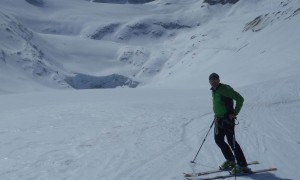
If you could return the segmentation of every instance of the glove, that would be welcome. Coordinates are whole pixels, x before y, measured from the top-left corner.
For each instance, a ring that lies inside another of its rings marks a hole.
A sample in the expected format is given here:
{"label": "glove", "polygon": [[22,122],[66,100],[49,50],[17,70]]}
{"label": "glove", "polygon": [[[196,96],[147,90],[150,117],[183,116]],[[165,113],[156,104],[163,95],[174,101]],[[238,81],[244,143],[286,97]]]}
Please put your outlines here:
{"label": "glove", "polygon": [[229,120],[234,121],[236,119],[236,115],[234,114],[229,114]]}

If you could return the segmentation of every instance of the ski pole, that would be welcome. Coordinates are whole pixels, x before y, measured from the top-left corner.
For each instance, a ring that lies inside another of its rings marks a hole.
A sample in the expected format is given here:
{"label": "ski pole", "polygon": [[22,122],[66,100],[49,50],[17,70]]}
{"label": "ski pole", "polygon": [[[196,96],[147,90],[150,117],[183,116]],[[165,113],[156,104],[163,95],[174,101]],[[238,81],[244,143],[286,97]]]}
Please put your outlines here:
{"label": "ski pole", "polygon": [[195,157],[193,161],[191,161],[191,163],[195,163],[195,161],[204,143],[213,125],[215,121],[214,119],[204,139]]}
{"label": "ski pole", "polygon": [[[233,142],[234,156],[235,159],[234,164],[234,168],[236,171],[237,166],[236,153],[236,142],[235,133],[235,129],[233,129]],[[234,127],[236,125],[235,122],[237,119],[235,116],[234,121]],[[236,172],[235,174],[235,180],[236,180],[237,176],[236,177]]]}

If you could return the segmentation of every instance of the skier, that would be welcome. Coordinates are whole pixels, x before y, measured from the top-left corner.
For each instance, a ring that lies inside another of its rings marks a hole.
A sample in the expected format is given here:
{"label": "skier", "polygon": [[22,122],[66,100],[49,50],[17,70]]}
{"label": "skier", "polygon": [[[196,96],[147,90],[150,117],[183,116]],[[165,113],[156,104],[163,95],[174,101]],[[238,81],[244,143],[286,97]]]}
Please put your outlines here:
{"label": "skier", "polygon": [[[209,82],[211,86],[212,94],[213,107],[215,122],[215,129],[214,138],[216,143],[221,150],[226,160],[220,167],[220,169],[227,170],[231,170],[231,174],[243,173],[241,172],[248,173],[252,170],[247,166],[247,162],[244,155],[243,151],[238,143],[235,139],[234,129],[236,117],[240,111],[242,107],[244,99],[241,95],[228,85],[220,83],[219,75],[215,73],[211,73],[209,77]],[[224,140],[226,135],[227,143]],[[235,100],[235,108],[234,105],[233,100]],[[236,159],[237,163],[235,166],[235,160]]]}

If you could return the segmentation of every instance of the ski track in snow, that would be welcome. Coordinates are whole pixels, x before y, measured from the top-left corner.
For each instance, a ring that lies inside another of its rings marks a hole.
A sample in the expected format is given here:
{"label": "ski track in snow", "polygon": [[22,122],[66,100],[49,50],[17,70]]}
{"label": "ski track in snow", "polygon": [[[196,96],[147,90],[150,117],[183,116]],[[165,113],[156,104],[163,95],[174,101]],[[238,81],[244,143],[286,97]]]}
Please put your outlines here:
{"label": "ski track in snow", "polygon": [[[0,163],[2,167],[8,164],[5,168],[1,168],[0,176],[6,179],[114,179],[121,178],[136,179],[145,177],[150,172],[149,169],[153,169],[153,175],[156,171],[153,167],[162,162],[162,169],[171,162],[166,160],[170,158],[175,160],[173,156],[179,148],[181,156],[184,156],[187,147],[181,145],[184,132],[182,123],[188,124],[193,117],[189,118],[189,110],[185,111],[173,111],[174,105],[168,101],[164,104],[155,103],[157,107],[142,101],[135,104],[123,102],[119,103],[106,101],[97,103],[92,102],[88,103],[80,102],[52,105],[25,107],[19,108],[17,115],[14,110],[9,110],[2,112],[3,118],[6,122],[2,122],[1,135],[1,144],[6,147],[1,154]],[[179,107],[187,105],[181,104]],[[100,169],[98,173],[95,169]],[[166,172],[159,175],[163,176]]]}
{"label": "ski track in snow", "polygon": [[[292,179],[296,179],[299,175],[294,165],[297,164],[297,158],[294,158],[300,156],[298,143],[300,136],[298,129],[300,128],[299,123],[296,123],[295,117],[297,118],[300,114],[297,109],[300,107],[299,85],[299,81],[295,80],[283,80],[276,84],[270,83],[263,86],[258,86],[254,91],[250,90],[252,95],[251,102],[245,104],[244,108],[246,108],[247,114],[240,118],[240,123],[238,135],[241,135],[240,140],[246,140],[246,142],[241,141],[242,147],[244,147],[246,156],[253,160],[259,159],[263,163],[256,167],[278,167],[278,172],[274,173],[280,175],[275,177],[269,172],[267,176],[262,175],[261,179],[285,179],[291,170],[293,173]],[[288,158],[289,162],[285,163]],[[259,177],[261,175],[254,175]]]}

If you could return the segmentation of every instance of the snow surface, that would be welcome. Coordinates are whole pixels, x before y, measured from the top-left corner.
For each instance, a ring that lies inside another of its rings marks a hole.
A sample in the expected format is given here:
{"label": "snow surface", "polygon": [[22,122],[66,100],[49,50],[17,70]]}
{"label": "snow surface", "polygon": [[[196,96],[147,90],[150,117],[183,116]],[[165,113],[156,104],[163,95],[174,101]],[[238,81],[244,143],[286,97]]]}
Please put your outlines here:
{"label": "snow surface", "polygon": [[[213,118],[211,98],[207,76],[212,72],[217,72],[221,77],[221,82],[229,84],[243,95],[245,102],[242,110],[238,117],[240,123],[236,128],[237,139],[243,150],[248,161],[259,160],[260,164],[251,167],[255,169],[277,167],[276,172],[241,177],[237,179],[271,179],[295,180],[300,179],[299,165],[300,159],[300,125],[298,121],[300,104],[300,0],[241,0],[235,4],[218,4],[211,6],[199,0],[160,0],[140,5],[126,4],[94,3],[87,0],[30,0],[31,4],[24,0],[0,0],[0,115],[0,180],[51,180],[56,179],[85,180],[155,180],[160,179],[184,180],[182,172],[191,172],[190,162],[194,157],[208,130]],[[96,77],[109,77],[115,73],[140,82],[136,89],[124,88],[89,90],[74,90],[66,80],[77,75],[92,77],[90,81],[97,82]],[[195,169],[202,171],[215,169],[224,159],[215,143],[211,131],[198,157]]]}

